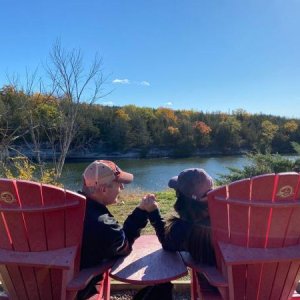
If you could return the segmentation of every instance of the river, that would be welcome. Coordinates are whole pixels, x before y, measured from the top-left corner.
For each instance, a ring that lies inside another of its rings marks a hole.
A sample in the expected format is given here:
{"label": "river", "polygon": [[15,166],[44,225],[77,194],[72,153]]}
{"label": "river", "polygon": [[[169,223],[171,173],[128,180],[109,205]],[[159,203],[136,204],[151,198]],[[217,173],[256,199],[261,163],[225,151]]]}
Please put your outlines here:
{"label": "river", "polygon": [[[195,167],[204,168],[214,179],[218,178],[220,174],[225,174],[229,172],[227,167],[242,167],[247,163],[247,159],[243,156],[225,156],[221,157],[209,157],[201,158],[197,157],[181,159],[158,158],[156,159],[114,159],[120,168],[130,173],[134,174],[134,181],[125,188],[130,189],[156,192],[166,189],[168,181],[171,177],[178,175],[183,169]],[[86,161],[84,162],[78,162],[66,163],[64,169],[62,176],[62,182],[66,188],[76,191],[80,189],[81,185],[81,174],[85,168],[90,162]]]}

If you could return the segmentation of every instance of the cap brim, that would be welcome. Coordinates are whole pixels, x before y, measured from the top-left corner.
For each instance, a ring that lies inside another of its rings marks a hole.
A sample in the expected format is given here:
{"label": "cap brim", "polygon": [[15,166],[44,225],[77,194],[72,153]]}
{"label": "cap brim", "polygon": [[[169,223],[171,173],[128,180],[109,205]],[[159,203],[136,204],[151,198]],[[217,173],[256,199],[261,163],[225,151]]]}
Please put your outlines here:
{"label": "cap brim", "polygon": [[132,182],[134,177],[133,174],[122,171],[121,171],[119,175],[115,180],[116,181],[120,183],[128,184]]}
{"label": "cap brim", "polygon": [[175,176],[173,177],[169,180],[168,185],[170,188],[177,189],[178,183],[178,176]]}

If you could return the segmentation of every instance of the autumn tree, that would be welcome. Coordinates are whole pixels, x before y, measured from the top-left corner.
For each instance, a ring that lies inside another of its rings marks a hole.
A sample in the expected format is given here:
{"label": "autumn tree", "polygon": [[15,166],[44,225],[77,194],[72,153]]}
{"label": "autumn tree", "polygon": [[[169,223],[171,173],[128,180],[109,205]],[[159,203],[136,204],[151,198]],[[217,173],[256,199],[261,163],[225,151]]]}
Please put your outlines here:
{"label": "autumn tree", "polygon": [[206,148],[209,144],[211,140],[210,138],[210,134],[212,130],[208,125],[201,121],[196,121],[193,126],[195,133],[195,138],[196,146],[199,148]]}

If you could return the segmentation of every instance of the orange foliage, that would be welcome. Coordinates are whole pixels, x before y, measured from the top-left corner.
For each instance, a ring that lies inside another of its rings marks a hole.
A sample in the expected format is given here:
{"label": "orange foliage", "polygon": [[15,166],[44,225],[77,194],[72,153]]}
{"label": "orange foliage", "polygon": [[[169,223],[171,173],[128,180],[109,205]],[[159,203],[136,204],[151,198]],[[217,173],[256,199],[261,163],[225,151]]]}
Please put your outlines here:
{"label": "orange foliage", "polygon": [[195,122],[195,123],[193,127],[202,134],[204,135],[208,135],[213,130],[210,127],[203,122],[202,121],[199,121]]}
{"label": "orange foliage", "polygon": [[167,128],[169,134],[173,136],[175,135],[179,135],[179,129],[175,127],[169,126],[168,129]]}
{"label": "orange foliage", "polygon": [[115,113],[115,115],[119,118],[124,121],[129,121],[130,119],[129,115],[123,110],[125,109],[118,109]]}
{"label": "orange foliage", "polygon": [[161,107],[157,109],[157,115],[160,116],[161,116],[168,120],[172,120],[173,122],[177,122],[177,118],[176,115],[175,115],[173,110],[168,108]]}

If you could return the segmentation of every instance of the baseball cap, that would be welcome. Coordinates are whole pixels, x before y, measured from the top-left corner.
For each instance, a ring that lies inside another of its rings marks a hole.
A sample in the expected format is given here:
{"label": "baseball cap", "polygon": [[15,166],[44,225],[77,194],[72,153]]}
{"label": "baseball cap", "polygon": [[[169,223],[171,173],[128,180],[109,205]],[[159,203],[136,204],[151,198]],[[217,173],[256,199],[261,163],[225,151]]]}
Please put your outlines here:
{"label": "baseball cap", "polygon": [[179,191],[184,195],[191,198],[199,200],[204,196],[205,196],[207,192],[211,190],[213,186],[213,181],[211,177],[207,174],[205,170],[197,168],[189,168],[191,169],[186,169],[182,171],[179,175],[171,178],[168,183],[169,187]]}
{"label": "baseball cap", "polygon": [[85,186],[90,187],[97,185],[109,184],[114,181],[117,182],[127,184],[133,181],[133,175],[129,173],[122,171],[114,162],[105,160],[97,160],[88,165],[83,174],[83,179]]}

